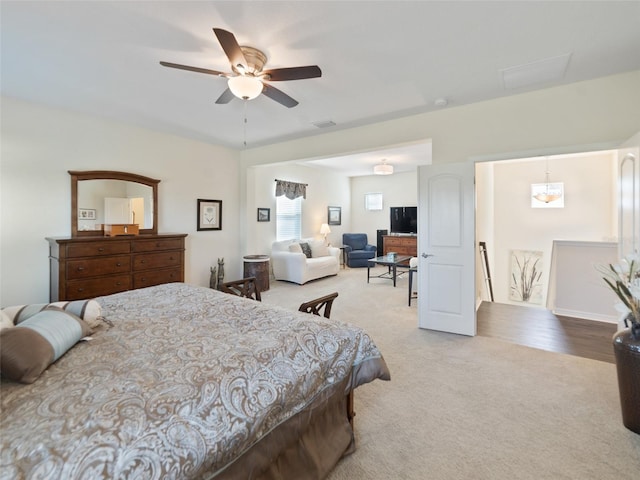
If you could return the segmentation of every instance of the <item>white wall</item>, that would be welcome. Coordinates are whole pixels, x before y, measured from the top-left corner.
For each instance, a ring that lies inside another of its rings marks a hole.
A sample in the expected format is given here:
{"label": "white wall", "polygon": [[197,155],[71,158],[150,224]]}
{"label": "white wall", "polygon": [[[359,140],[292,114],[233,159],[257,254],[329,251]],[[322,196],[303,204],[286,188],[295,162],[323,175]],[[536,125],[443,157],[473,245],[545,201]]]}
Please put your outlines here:
{"label": "white wall", "polygon": [[[640,124],[640,69],[632,72],[459,106],[436,111],[339,131],[320,134],[312,137],[244,150],[241,154],[243,167],[292,160],[319,158],[375,149],[379,147],[431,140],[433,163],[461,162],[477,156],[508,154],[507,158],[514,158],[513,153],[547,149],[549,154],[564,152],[567,146],[582,146],[626,140],[636,133]],[[596,150],[590,145],[587,150]]]}
{"label": "white wall", "polygon": [[546,167],[544,160],[493,162],[493,198],[487,202],[487,196],[482,183],[478,181],[478,198],[477,209],[485,217],[490,210],[492,202],[493,232],[487,230],[493,241],[478,237],[478,241],[486,241],[491,248],[490,256],[495,302],[521,304],[509,300],[510,270],[510,255],[512,250],[530,250],[543,252],[542,301],[540,307],[545,306],[549,279],[552,245],[554,240],[590,241],[596,242],[611,241],[617,234],[617,218],[613,215],[615,199],[615,155],[609,152],[588,155],[555,157],[548,163],[552,182],[563,182],[565,191],[565,208],[531,208],[531,183],[544,183]]}
{"label": "white wall", "polygon": [[[49,301],[49,274],[48,247],[45,236],[70,236],[70,179],[67,170],[117,170],[135,173],[159,179],[159,232],[187,232],[186,247],[185,281],[208,286],[210,268],[219,256],[226,259],[226,279],[242,269],[238,235],[239,227],[238,151],[228,149],[56,109],[48,108],[3,97],[1,135],[0,299],[1,306]],[[196,198],[223,200],[222,231],[196,232]]]}
{"label": "white wall", "polygon": [[[247,190],[247,231],[246,254],[270,254],[272,242],[276,240],[276,225],[275,216],[276,212],[275,179],[284,180],[307,184],[307,195],[302,207],[302,238],[312,237],[323,238],[319,233],[321,223],[327,223],[327,206],[341,207],[341,225],[332,225],[327,240],[334,245],[341,245],[342,233],[350,231],[351,222],[350,187],[349,178],[327,170],[302,166],[289,163],[251,168],[246,179],[251,186]],[[257,209],[259,208],[271,208],[271,222],[257,222]]]}
{"label": "white wall", "polygon": [[[376,245],[377,234],[376,230],[381,229],[390,230],[390,207],[405,206],[417,206],[417,172],[409,172],[383,176],[376,175],[351,177],[351,208],[352,220],[350,233],[366,233],[370,244]],[[364,198],[365,193],[383,193],[383,209],[379,211],[369,211],[365,209]]]}

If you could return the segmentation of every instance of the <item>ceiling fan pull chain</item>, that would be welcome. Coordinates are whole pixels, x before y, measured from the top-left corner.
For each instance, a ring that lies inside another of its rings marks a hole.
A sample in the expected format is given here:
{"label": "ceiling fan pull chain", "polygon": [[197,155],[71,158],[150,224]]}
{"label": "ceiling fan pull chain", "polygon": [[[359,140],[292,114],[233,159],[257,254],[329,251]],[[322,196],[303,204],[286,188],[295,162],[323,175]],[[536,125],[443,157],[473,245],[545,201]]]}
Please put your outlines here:
{"label": "ceiling fan pull chain", "polygon": [[244,98],[244,105],[243,110],[244,114],[243,129],[243,142],[245,149],[247,145],[246,139],[247,121],[247,106],[248,100]]}

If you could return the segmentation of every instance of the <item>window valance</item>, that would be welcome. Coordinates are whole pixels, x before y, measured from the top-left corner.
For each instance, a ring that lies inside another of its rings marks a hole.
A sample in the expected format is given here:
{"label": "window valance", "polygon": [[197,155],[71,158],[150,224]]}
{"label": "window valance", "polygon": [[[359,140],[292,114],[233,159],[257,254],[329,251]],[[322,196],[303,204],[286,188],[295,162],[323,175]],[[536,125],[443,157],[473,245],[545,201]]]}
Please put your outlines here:
{"label": "window valance", "polygon": [[308,184],[299,183],[281,180],[276,179],[276,197],[283,195],[292,200],[299,197],[306,199],[306,188]]}

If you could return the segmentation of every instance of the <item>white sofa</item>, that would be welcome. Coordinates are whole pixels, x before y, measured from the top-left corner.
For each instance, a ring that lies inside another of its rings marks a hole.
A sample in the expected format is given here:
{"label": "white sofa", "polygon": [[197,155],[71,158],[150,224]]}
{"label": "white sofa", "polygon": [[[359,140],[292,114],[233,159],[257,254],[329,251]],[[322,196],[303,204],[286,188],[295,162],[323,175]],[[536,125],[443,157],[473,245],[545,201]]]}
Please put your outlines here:
{"label": "white sofa", "polygon": [[[315,279],[337,274],[340,267],[340,248],[324,246],[324,240],[308,239],[294,239],[274,242],[272,245],[271,262],[275,279],[293,282],[301,285]],[[304,254],[300,245],[303,243],[309,245],[311,252],[311,259]]]}

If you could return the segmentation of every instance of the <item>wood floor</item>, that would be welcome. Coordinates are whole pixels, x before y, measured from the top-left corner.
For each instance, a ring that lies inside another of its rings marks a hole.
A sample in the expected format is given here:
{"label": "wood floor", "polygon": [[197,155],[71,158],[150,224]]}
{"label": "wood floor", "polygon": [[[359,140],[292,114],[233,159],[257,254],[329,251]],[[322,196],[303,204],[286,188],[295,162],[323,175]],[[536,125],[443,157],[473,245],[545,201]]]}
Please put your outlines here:
{"label": "wood floor", "polygon": [[615,363],[612,342],[612,338],[617,329],[616,324],[567,317],[555,316],[550,310],[489,302],[482,302],[477,314],[477,325],[478,335],[497,338],[514,343],[540,349],[579,356],[611,363]]}

